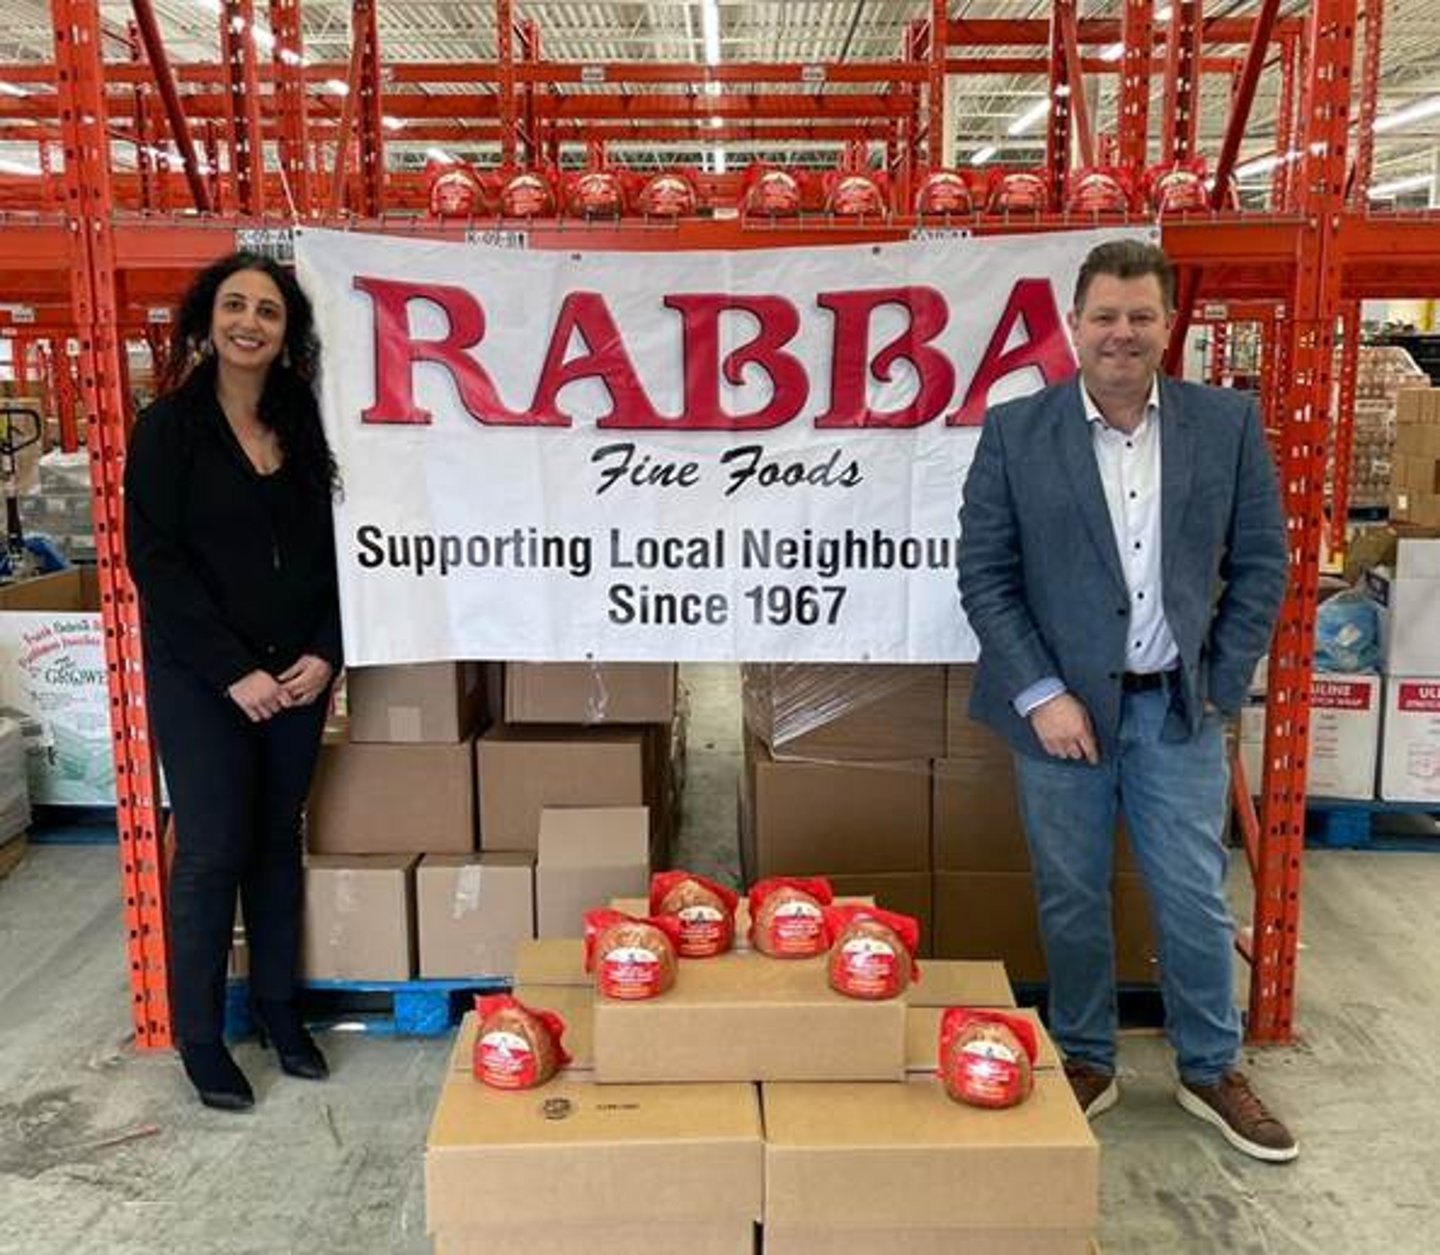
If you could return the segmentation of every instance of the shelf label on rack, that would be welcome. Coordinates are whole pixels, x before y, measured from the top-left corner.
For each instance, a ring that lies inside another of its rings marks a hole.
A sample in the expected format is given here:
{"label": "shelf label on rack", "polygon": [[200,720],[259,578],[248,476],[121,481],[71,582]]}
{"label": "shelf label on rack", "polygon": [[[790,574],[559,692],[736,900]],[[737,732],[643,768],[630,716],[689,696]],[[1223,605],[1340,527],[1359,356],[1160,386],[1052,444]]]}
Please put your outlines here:
{"label": "shelf label on rack", "polygon": [[292,264],[294,260],[294,228],[241,228],[236,230],[236,249],[265,257],[282,264]]}
{"label": "shelf label on rack", "polygon": [[955,591],[959,496],[988,406],[1072,376],[1075,361],[1062,316],[1083,258],[1097,243],[1138,233],[1121,227],[1072,232],[803,248],[634,252],[494,247],[482,252],[457,242],[306,229],[296,238],[299,278],[316,295],[317,330],[327,351],[320,404],[345,485],[334,516],[347,661],[356,666],[453,658],[928,662],[972,659],[977,651]]}
{"label": "shelf label on rack", "polygon": [[168,306],[152,306],[147,309],[146,322],[153,325],[162,324],[169,324],[172,320],[172,312]]}
{"label": "shelf label on rack", "polygon": [[808,64],[801,67],[801,81],[808,84],[823,83],[827,80],[827,74],[825,66],[820,64]]}
{"label": "shelf label on rack", "polygon": [[522,229],[510,229],[491,228],[487,229],[468,229],[465,234],[466,244],[508,250],[524,250],[529,248],[529,231]]}
{"label": "shelf label on rack", "polygon": [[967,240],[972,237],[972,230],[967,227],[945,227],[917,226],[911,229],[909,237],[912,241],[933,242]]}
{"label": "shelf label on rack", "polygon": [[605,83],[607,78],[605,66],[590,64],[581,67],[580,80],[582,84],[595,85]]}
{"label": "shelf label on rack", "polygon": [[17,325],[27,325],[37,323],[37,314],[35,306],[15,303],[11,304],[0,305],[0,310],[7,314],[11,323]]}

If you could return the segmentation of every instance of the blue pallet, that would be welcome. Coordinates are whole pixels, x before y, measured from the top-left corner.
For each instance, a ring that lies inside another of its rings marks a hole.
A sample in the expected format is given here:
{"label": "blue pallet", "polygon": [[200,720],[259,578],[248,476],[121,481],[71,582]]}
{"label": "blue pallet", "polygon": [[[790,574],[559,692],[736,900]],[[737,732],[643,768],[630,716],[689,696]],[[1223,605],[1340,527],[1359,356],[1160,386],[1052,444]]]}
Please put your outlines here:
{"label": "blue pallet", "polygon": [[1440,806],[1431,802],[1418,803],[1314,798],[1307,798],[1307,845],[1314,848],[1418,852],[1440,852],[1440,831],[1433,835],[1400,835],[1375,832],[1374,825],[1377,816],[1404,814],[1427,816],[1440,822]]}
{"label": "blue pallet", "polygon": [[[444,1035],[461,1020],[476,994],[496,992],[510,988],[509,979],[498,977],[454,979],[420,979],[407,981],[309,980],[300,986],[301,1012],[308,1023],[322,1026],[342,1024],[372,1034],[429,1037]],[[225,1034],[232,1041],[254,1035],[255,1025],[250,1009],[248,981],[232,980],[227,987]]]}

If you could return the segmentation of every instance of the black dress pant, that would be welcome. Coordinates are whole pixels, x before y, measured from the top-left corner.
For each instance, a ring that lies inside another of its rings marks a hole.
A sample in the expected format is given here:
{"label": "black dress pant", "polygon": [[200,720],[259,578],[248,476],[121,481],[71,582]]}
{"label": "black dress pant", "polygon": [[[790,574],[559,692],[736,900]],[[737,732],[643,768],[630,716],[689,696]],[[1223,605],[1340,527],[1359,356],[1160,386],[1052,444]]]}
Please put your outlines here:
{"label": "black dress pant", "polygon": [[170,998],[174,1038],[181,1043],[219,1042],[223,1034],[226,972],[238,890],[249,944],[251,996],[257,1000],[286,1001],[294,999],[303,901],[301,816],[315,767],[328,701],[328,692],[309,705],[282,711],[267,721],[252,723],[238,706],[183,669],[154,664],[147,669],[148,706],[165,771],[178,836],[169,881]]}

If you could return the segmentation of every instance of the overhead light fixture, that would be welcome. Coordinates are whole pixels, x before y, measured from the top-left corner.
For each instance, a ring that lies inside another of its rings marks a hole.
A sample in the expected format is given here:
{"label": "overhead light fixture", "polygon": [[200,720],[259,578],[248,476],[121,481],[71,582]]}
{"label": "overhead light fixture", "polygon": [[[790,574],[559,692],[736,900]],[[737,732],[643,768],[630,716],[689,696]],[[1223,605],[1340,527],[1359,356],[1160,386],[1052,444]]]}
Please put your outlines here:
{"label": "overhead light fixture", "polygon": [[386,129],[394,131],[402,130],[407,124],[407,120],[390,115],[384,115],[381,120],[382,126]]}
{"label": "overhead light fixture", "polygon": [[719,116],[712,116],[708,119],[708,123],[711,129],[720,129],[723,125],[723,119]]}
{"label": "overhead light fixture", "polygon": [[0,81],[0,95],[5,95],[20,98],[28,96],[30,94],[27,89],[19,85],[6,81]]}
{"label": "overhead light fixture", "polygon": [[978,167],[984,165],[995,156],[998,150],[995,144],[987,144],[975,152],[970,159],[970,165]]}
{"label": "overhead light fixture", "polygon": [[343,96],[348,95],[350,90],[349,86],[345,81],[334,78],[325,81],[323,85],[326,90],[334,94]]}
{"label": "overhead light fixture", "polygon": [[702,0],[701,18],[702,36],[705,63],[712,66],[719,65],[721,61],[720,20],[718,0]]}
{"label": "overhead light fixture", "polygon": [[1012,136],[1021,134],[1032,127],[1049,113],[1052,106],[1049,96],[1037,101],[1023,113],[1014,118],[1007,127],[1007,134]]}
{"label": "overhead light fixture", "polygon": [[425,155],[429,160],[444,164],[455,164],[457,159],[443,149],[436,147],[430,147],[425,150]]}
{"label": "overhead light fixture", "polygon": [[1120,60],[1124,57],[1125,47],[1123,41],[1118,41],[1106,47],[1099,55],[1101,60],[1112,63]]}
{"label": "overhead light fixture", "polygon": [[305,65],[305,58],[300,54],[294,50],[289,48],[284,48],[277,53],[279,60],[288,65],[295,66]]}
{"label": "overhead light fixture", "polygon": [[252,24],[251,31],[253,41],[257,47],[267,52],[272,50],[276,42],[275,36],[268,27],[257,24]]}
{"label": "overhead light fixture", "polygon": [[1401,194],[1430,188],[1435,180],[1432,174],[1420,174],[1401,178],[1377,185],[1371,188],[1368,193],[1369,199],[1387,199]]}
{"label": "overhead light fixture", "polygon": [[725,150],[717,146],[712,153],[712,160],[713,172],[719,174],[723,174],[727,172],[727,159]]}
{"label": "overhead light fixture", "polygon": [[1440,113],[1440,95],[1404,107],[1376,119],[1374,126],[1374,132],[1382,133]]}
{"label": "overhead light fixture", "polygon": [[1155,13],[1155,22],[1162,23],[1168,22],[1173,13],[1173,7],[1167,4]]}
{"label": "overhead light fixture", "polygon": [[40,175],[40,170],[38,166],[5,158],[0,158],[0,173],[30,176]]}
{"label": "overhead light fixture", "polygon": [[1259,158],[1243,164],[1235,169],[1234,173],[1236,178],[1241,180],[1268,173],[1288,160],[1289,156],[1274,155],[1266,157]]}

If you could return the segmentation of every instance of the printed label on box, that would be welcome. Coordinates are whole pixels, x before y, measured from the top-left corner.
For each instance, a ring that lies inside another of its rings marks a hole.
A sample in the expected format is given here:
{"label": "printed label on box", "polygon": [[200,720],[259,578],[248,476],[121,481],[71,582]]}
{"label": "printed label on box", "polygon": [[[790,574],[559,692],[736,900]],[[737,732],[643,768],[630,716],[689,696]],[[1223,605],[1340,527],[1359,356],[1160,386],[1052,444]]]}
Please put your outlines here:
{"label": "printed label on box", "polygon": [[1406,712],[1422,712],[1440,713],[1440,682],[1401,682],[1397,702],[1399,710]]}
{"label": "printed label on box", "polygon": [[1367,711],[1372,707],[1377,686],[1372,682],[1322,679],[1317,677],[1312,680],[1311,696],[1312,706],[1326,709]]}

